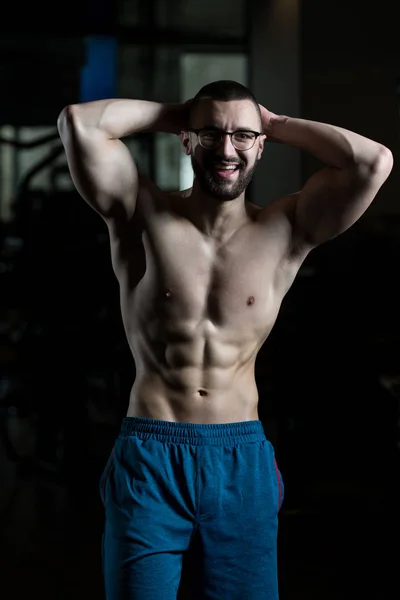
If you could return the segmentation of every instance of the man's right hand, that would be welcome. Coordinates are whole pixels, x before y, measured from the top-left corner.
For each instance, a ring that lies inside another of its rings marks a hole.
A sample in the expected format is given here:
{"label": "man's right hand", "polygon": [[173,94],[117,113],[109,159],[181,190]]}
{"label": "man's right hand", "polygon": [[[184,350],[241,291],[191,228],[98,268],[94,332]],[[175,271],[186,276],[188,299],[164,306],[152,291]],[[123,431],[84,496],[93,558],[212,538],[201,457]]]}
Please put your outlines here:
{"label": "man's right hand", "polygon": [[190,99],[183,103],[170,106],[171,110],[170,115],[170,125],[171,129],[170,132],[176,134],[182,140],[189,127],[190,107],[193,100],[194,99]]}

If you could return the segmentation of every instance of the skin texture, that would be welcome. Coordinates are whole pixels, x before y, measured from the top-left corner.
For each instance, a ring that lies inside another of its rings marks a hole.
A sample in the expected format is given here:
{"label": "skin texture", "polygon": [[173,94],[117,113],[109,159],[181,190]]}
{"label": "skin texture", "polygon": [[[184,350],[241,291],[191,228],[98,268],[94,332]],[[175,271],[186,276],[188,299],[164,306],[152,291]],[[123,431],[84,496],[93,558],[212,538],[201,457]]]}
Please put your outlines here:
{"label": "skin texture", "polygon": [[[262,123],[254,104],[247,100],[224,102],[205,98],[196,110],[189,127],[187,105],[172,107],[130,100],[102,101],[69,107],[62,112],[58,123],[73,180],[79,193],[104,219],[109,229],[112,262],[120,287],[122,319],[136,367],[136,377],[132,390],[127,414],[164,420],[198,423],[225,423],[258,419],[258,395],[254,374],[256,356],[276,321],[281,303],[306,256],[317,245],[345,231],[365,212],[389,174],[393,163],[390,151],[372,140],[333,126],[277,115],[261,106]],[[180,135],[185,152],[190,155],[195,175],[192,188],[170,194],[163,193],[155,184],[138,174],[132,158],[119,138],[142,129],[165,131]],[[326,167],[311,177],[302,190],[275,200],[262,209],[245,200],[245,190],[262,155],[265,143],[272,142],[288,144],[312,153],[325,162]],[[244,128],[263,132],[251,150],[242,153],[233,147],[229,135],[223,137],[220,146],[212,151],[202,148],[189,128],[200,129],[211,125],[227,132]],[[238,168],[228,179],[218,174],[218,167],[234,163]]]}

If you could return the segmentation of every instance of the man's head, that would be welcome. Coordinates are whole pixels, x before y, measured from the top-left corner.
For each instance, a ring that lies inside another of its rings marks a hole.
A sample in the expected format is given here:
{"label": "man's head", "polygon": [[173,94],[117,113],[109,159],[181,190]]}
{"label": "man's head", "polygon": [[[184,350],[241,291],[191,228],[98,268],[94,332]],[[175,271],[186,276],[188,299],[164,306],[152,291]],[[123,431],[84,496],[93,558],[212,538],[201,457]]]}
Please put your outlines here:
{"label": "man's head", "polygon": [[254,96],[245,86],[233,81],[217,81],[204,86],[193,99],[190,107],[189,130],[183,141],[186,153],[191,159],[193,170],[203,192],[221,200],[232,200],[240,196],[251,181],[255,168],[262,154],[265,137],[262,132],[260,108]]}

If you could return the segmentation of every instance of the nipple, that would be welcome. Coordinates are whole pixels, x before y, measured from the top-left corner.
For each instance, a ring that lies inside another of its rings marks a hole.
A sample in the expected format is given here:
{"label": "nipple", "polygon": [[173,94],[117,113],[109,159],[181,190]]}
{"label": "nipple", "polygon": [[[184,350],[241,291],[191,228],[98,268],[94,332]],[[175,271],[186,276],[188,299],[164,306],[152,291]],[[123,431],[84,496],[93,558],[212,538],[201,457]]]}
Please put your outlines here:
{"label": "nipple", "polygon": [[253,304],[254,304],[255,299],[254,298],[253,296],[250,296],[247,301],[247,305],[249,306]]}
{"label": "nipple", "polygon": [[170,289],[167,289],[165,293],[165,296],[169,298],[170,296],[171,298],[171,294],[172,294]]}

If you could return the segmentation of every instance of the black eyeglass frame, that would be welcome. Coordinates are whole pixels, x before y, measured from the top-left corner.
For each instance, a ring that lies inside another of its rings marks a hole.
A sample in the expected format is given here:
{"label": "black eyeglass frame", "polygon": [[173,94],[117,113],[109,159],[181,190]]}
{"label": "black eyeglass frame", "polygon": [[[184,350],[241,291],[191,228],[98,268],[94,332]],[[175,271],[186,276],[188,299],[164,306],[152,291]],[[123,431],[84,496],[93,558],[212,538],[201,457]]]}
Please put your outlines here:
{"label": "black eyeglass frame", "polygon": [[[218,142],[219,143],[215,143],[215,147],[217,147],[221,144],[223,136],[229,135],[232,144],[235,149],[243,152],[248,151],[253,148],[259,136],[264,134],[261,132],[257,132],[252,130],[246,129],[239,129],[232,132],[216,129],[208,128],[204,128],[198,129],[189,129],[188,131],[196,134],[199,139],[200,146],[205,149],[210,149],[212,148],[207,148],[202,145],[199,137],[199,133],[203,131],[207,131],[216,133],[220,134],[220,138]],[[240,132],[254,134],[255,136],[253,143],[249,148],[244,149],[240,149],[236,147],[233,141],[232,136],[237,133],[242,133]]]}

